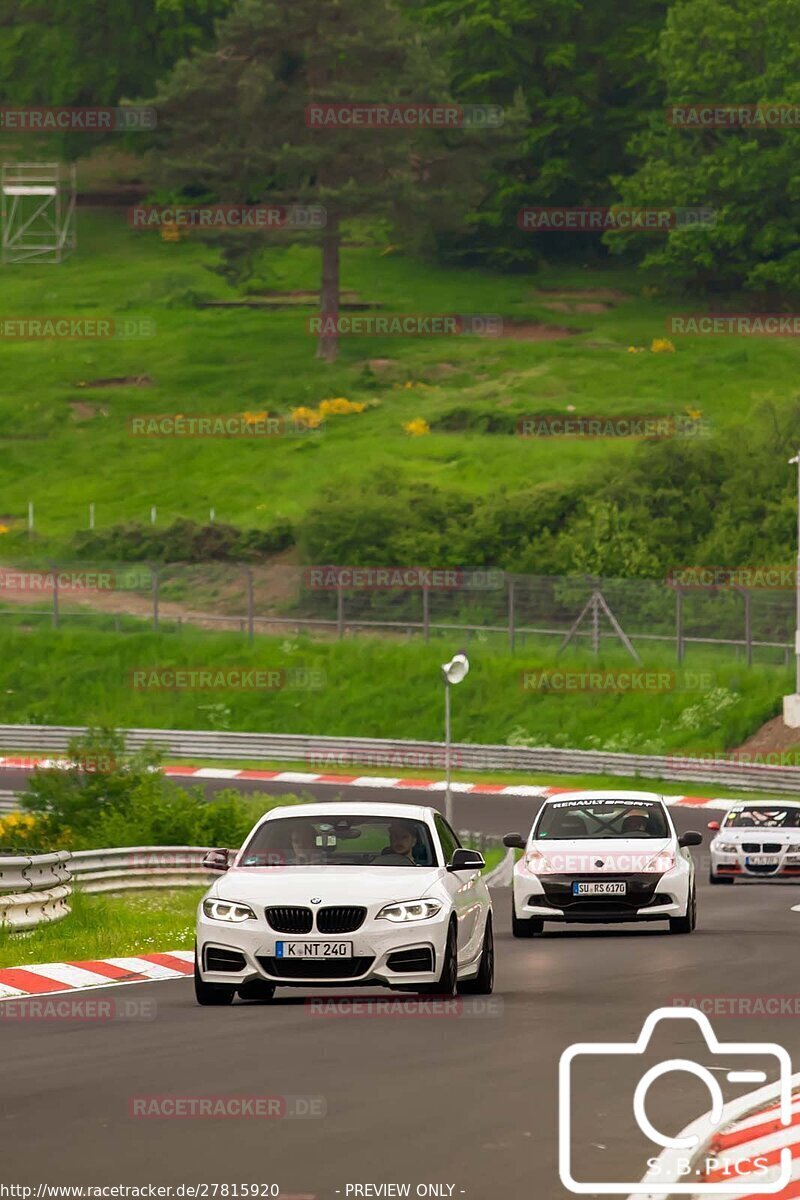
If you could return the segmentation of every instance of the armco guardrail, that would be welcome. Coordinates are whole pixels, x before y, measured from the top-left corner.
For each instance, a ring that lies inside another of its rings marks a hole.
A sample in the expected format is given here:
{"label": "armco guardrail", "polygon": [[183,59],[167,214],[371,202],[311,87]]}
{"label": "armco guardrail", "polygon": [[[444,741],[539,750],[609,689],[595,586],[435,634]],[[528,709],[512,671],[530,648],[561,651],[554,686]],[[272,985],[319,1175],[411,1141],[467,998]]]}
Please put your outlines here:
{"label": "armco guardrail", "polygon": [[0,892],[7,893],[0,896],[0,924],[16,930],[21,930],[65,917],[70,911],[68,901],[71,891],[68,863],[71,856],[66,851],[34,856],[0,856]]}
{"label": "armco guardrail", "polygon": [[74,885],[84,892],[93,893],[118,891],[134,889],[191,886],[201,886],[212,881],[216,874],[202,867],[202,860],[207,851],[206,847],[184,846],[156,847],[143,846],[73,852],[68,866]]}
{"label": "armco guardrail", "polygon": [[[684,756],[658,756],[583,750],[521,747],[464,743],[452,746],[454,767],[478,771],[497,770],[549,774],[605,775],[659,779],[675,782],[702,782],[724,787],[787,793],[800,792],[800,767],[753,764]],[[281,734],[143,729],[125,730],[128,748],[140,748],[150,742],[172,757],[306,762],[310,770],[345,764],[378,767],[385,773],[393,768],[443,769],[444,753],[441,742]],[[23,725],[0,725],[0,743],[10,749],[40,753],[66,750],[70,739],[85,733],[85,728]]]}
{"label": "armco guardrail", "polygon": [[65,917],[70,911],[69,898],[75,888],[91,893],[119,891],[132,889],[192,886],[199,887],[210,883],[215,875],[202,867],[202,858],[208,852],[206,847],[186,846],[153,847],[145,846],[70,852],[58,852],[36,856],[0,856],[0,894],[0,912],[0,925],[16,930],[22,930]]}

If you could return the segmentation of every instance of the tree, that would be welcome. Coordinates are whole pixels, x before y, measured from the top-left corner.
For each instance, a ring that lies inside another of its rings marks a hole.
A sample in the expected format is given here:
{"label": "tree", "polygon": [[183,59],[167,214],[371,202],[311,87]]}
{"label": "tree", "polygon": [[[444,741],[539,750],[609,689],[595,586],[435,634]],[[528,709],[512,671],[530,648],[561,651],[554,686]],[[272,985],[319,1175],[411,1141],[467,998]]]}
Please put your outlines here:
{"label": "tree", "polygon": [[[652,235],[609,234],[606,239],[612,247],[646,249],[643,265],[669,284],[697,291],[730,294],[744,289],[760,295],[765,305],[779,305],[800,291],[800,216],[797,203],[800,191],[796,165],[800,151],[800,127],[756,128],[683,128],[670,125],[662,109],[652,115],[649,129],[633,139],[631,148],[641,165],[629,178],[617,180],[625,203],[635,205],[709,206],[718,213],[714,228],[674,228],[654,246]],[[794,107],[800,103],[797,63],[800,56],[800,0],[763,0],[756,21],[749,0],[679,0],[673,5],[659,45],[656,63],[669,107],[707,104],[713,107],[785,103]]]}
{"label": "tree", "polygon": [[[0,100],[12,106],[111,106],[153,90],[161,76],[183,55],[212,38],[215,20],[229,8],[231,0],[103,0],[102,5],[89,0],[5,0],[0,13]],[[62,151],[76,156],[86,149],[86,133],[62,136]]]}
{"label": "tree", "polygon": [[609,0],[470,0],[421,0],[420,19],[445,34],[454,92],[458,100],[509,105],[519,91],[529,114],[524,139],[498,162],[484,201],[470,222],[467,235],[451,239],[450,248],[461,257],[508,266],[529,266],[542,249],[548,254],[585,255],[599,248],[595,234],[579,234],[568,238],[526,233],[517,228],[517,214],[524,205],[604,205],[617,198],[610,177],[635,167],[627,144],[660,98],[664,86],[652,68],[651,59],[668,10],[668,0],[628,0],[623,11]]}
{"label": "tree", "polygon": [[[336,105],[446,105],[449,101],[446,68],[436,56],[432,37],[413,26],[393,0],[365,4],[357,0],[241,0],[219,27],[216,48],[179,64],[157,97],[162,133],[158,140],[159,173],[164,183],[208,193],[222,201],[318,204],[326,209],[326,225],[318,239],[322,249],[320,302],[323,316],[331,318],[319,339],[318,356],[330,361],[336,357],[342,222],[355,217],[388,218],[406,234],[407,244],[421,244],[430,228],[455,226],[486,187],[485,164],[500,140],[496,134],[456,128],[388,128],[315,123]],[[503,136],[514,137],[513,113]]]}

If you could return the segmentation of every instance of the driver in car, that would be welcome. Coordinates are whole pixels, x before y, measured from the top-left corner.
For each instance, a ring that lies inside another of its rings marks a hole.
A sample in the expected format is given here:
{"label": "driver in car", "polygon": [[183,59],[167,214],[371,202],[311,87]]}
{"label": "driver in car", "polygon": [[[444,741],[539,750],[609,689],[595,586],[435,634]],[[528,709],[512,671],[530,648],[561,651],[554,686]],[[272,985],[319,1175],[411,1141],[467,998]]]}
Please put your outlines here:
{"label": "driver in car", "polygon": [[417,865],[413,857],[413,850],[416,844],[417,838],[415,829],[406,822],[401,820],[392,822],[389,827],[389,845],[372,862],[384,865],[392,865],[413,866]]}
{"label": "driver in car", "polygon": [[630,811],[624,818],[622,825],[622,836],[635,835],[648,832],[649,819],[647,813],[640,811]]}

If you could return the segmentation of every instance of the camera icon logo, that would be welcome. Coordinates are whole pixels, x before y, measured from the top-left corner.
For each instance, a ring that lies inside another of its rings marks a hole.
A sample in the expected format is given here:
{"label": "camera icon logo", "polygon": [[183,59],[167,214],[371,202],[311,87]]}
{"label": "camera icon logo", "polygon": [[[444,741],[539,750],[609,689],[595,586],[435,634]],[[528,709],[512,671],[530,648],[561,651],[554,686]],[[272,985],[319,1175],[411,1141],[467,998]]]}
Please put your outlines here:
{"label": "camera icon logo", "polygon": [[[786,1145],[780,1151],[778,1172],[764,1168],[741,1175],[734,1171],[721,1182],[703,1182],[692,1169],[717,1130],[734,1115],[732,1104],[726,1105],[719,1082],[708,1068],[685,1058],[672,1058],[657,1064],[642,1074],[633,1095],[633,1114],[639,1131],[663,1151],[661,1158],[647,1161],[660,1164],[644,1180],[629,1182],[584,1182],[576,1180],[573,1173],[572,1104],[573,1063],[582,1056],[644,1056],[658,1022],[681,1020],[696,1024],[711,1054],[724,1056],[718,1070],[732,1084],[751,1084],[755,1089],[768,1083],[766,1071],[752,1068],[754,1059],[774,1058],[776,1066],[771,1093],[781,1129],[792,1126],[792,1062],[786,1049],[774,1043],[746,1042],[719,1042],[706,1015],[692,1008],[658,1008],[646,1018],[637,1041],[629,1043],[575,1043],[562,1053],[559,1063],[559,1173],[562,1185],[572,1194],[645,1196],[704,1195],[773,1195],[785,1189],[792,1175],[792,1150]],[[677,1136],[667,1136],[652,1125],[646,1113],[647,1092],[654,1082],[670,1072],[686,1072],[699,1078],[707,1088],[711,1099],[710,1111]],[[693,1180],[684,1178],[695,1173]]]}

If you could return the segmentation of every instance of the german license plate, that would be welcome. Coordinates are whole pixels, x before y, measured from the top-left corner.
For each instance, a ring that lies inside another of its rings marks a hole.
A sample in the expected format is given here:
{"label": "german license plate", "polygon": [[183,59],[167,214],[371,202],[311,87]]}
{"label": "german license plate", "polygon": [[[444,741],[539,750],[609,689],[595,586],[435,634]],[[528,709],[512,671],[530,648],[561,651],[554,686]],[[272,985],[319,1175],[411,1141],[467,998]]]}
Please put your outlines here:
{"label": "german license plate", "polygon": [[353,958],[353,942],[333,942],[315,941],[301,942],[277,941],[275,954],[276,958],[311,959]]}
{"label": "german license plate", "polygon": [[751,855],[746,857],[746,866],[777,866],[779,862],[779,857],[772,855],[765,855]]}
{"label": "german license plate", "polygon": [[596,881],[592,882],[586,881],[574,881],[572,885],[572,894],[576,896],[591,895],[626,895],[627,885],[625,881]]}

